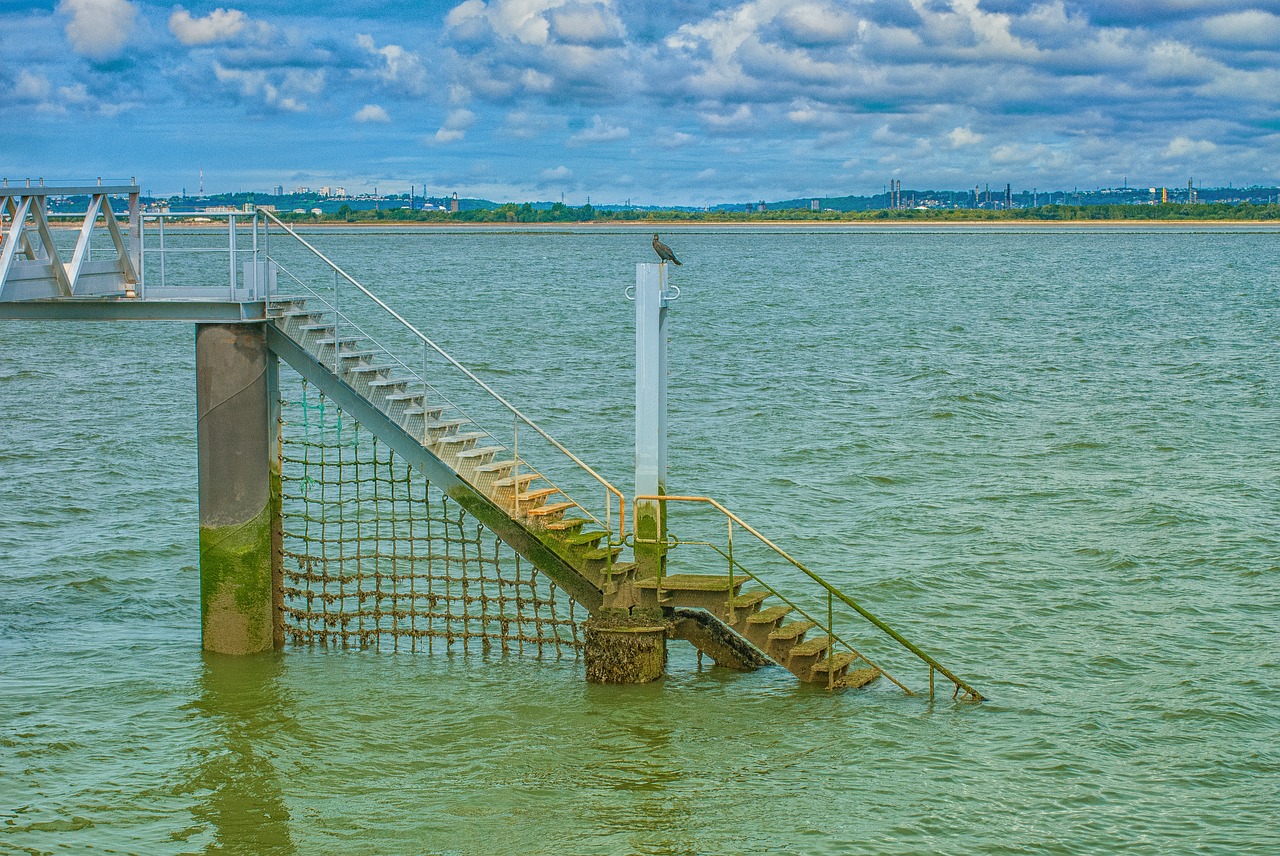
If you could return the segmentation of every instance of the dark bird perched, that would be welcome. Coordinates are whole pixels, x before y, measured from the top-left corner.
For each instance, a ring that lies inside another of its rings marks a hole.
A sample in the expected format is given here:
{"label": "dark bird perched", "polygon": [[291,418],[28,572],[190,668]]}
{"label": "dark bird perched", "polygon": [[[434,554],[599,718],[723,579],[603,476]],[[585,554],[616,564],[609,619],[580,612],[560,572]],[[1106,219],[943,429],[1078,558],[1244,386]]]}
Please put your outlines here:
{"label": "dark bird perched", "polygon": [[665,244],[660,241],[657,233],[653,238],[653,248],[659,257],[663,262],[670,261],[678,266],[682,264],[675,256],[672,250]]}

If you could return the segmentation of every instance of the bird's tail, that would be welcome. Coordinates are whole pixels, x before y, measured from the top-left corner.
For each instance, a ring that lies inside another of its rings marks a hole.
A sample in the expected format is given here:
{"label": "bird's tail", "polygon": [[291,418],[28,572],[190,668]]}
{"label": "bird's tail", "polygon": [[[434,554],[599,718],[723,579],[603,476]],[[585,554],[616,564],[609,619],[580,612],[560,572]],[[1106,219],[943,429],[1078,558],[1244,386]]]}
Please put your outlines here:
{"label": "bird's tail", "polygon": [[676,259],[673,258],[672,261],[675,265],[680,266],[682,265],[682,263]]}

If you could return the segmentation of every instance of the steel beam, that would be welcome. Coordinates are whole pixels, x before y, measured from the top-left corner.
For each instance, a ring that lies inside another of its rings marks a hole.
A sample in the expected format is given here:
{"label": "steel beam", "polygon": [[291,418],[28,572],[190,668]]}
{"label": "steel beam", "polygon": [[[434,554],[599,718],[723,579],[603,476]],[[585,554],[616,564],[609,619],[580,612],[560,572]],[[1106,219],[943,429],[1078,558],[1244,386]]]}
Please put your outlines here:
{"label": "steel beam", "polygon": [[259,321],[265,318],[265,303],[261,301],[237,302],[221,300],[110,299],[73,298],[66,299],[0,300],[0,320],[107,321],[179,321],[199,323],[232,323],[246,321]]}

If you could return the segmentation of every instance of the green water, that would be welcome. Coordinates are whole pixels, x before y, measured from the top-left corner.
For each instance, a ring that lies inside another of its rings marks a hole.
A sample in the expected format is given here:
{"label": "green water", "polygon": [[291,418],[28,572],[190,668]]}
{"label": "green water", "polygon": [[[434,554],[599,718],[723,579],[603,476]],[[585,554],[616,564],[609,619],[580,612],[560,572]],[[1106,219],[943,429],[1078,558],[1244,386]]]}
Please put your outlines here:
{"label": "green water", "polygon": [[[692,229],[662,234],[686,264],[674,272],[669,490],[713,495],[886,618],[991,697],[982,706],[904,696],[885,686],[830,696],[773,669],[745,675],[703,666],[676,643],[666,681],[643,687],[588,687],[575,660],[296,650],[252,659],[200,654],[193,336],[189,325],[0,324],[0,853],[799,853],[1267,853],[1280,851],[1280,430],[1280,280],[1277,229]],[[647,231],[588,230],[318,233],[320,246],[606,475],[630,486],[633,307],[621,293],[650,254]]]}

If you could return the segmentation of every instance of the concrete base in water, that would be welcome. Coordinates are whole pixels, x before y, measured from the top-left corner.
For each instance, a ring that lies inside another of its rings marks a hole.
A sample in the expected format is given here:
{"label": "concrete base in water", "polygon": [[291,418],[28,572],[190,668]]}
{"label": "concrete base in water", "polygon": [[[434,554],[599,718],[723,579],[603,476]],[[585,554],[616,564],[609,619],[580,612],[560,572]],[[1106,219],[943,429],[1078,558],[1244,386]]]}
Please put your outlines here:
{"label": "concrete base in water", "polygon": [[667,656],[666,645],[668,626],[641,619],[604,616],[586,622],[584,656],[588,683],[647,683],[657,680],[665,674]]}
{"label": "concrete base in water", "polygon": [[199,463],[201,605],[203,648],[221,653],[244,654],[269,651],[283,639],[276,629],[277,620],[273,576],[280,559],[273,546],[280,516],[278,458],[274,453],[279,432],[272,400],[276,386],[277,361],[266,345],[264,327],[259,324],[202,324],[196,326],[197,428]]}

